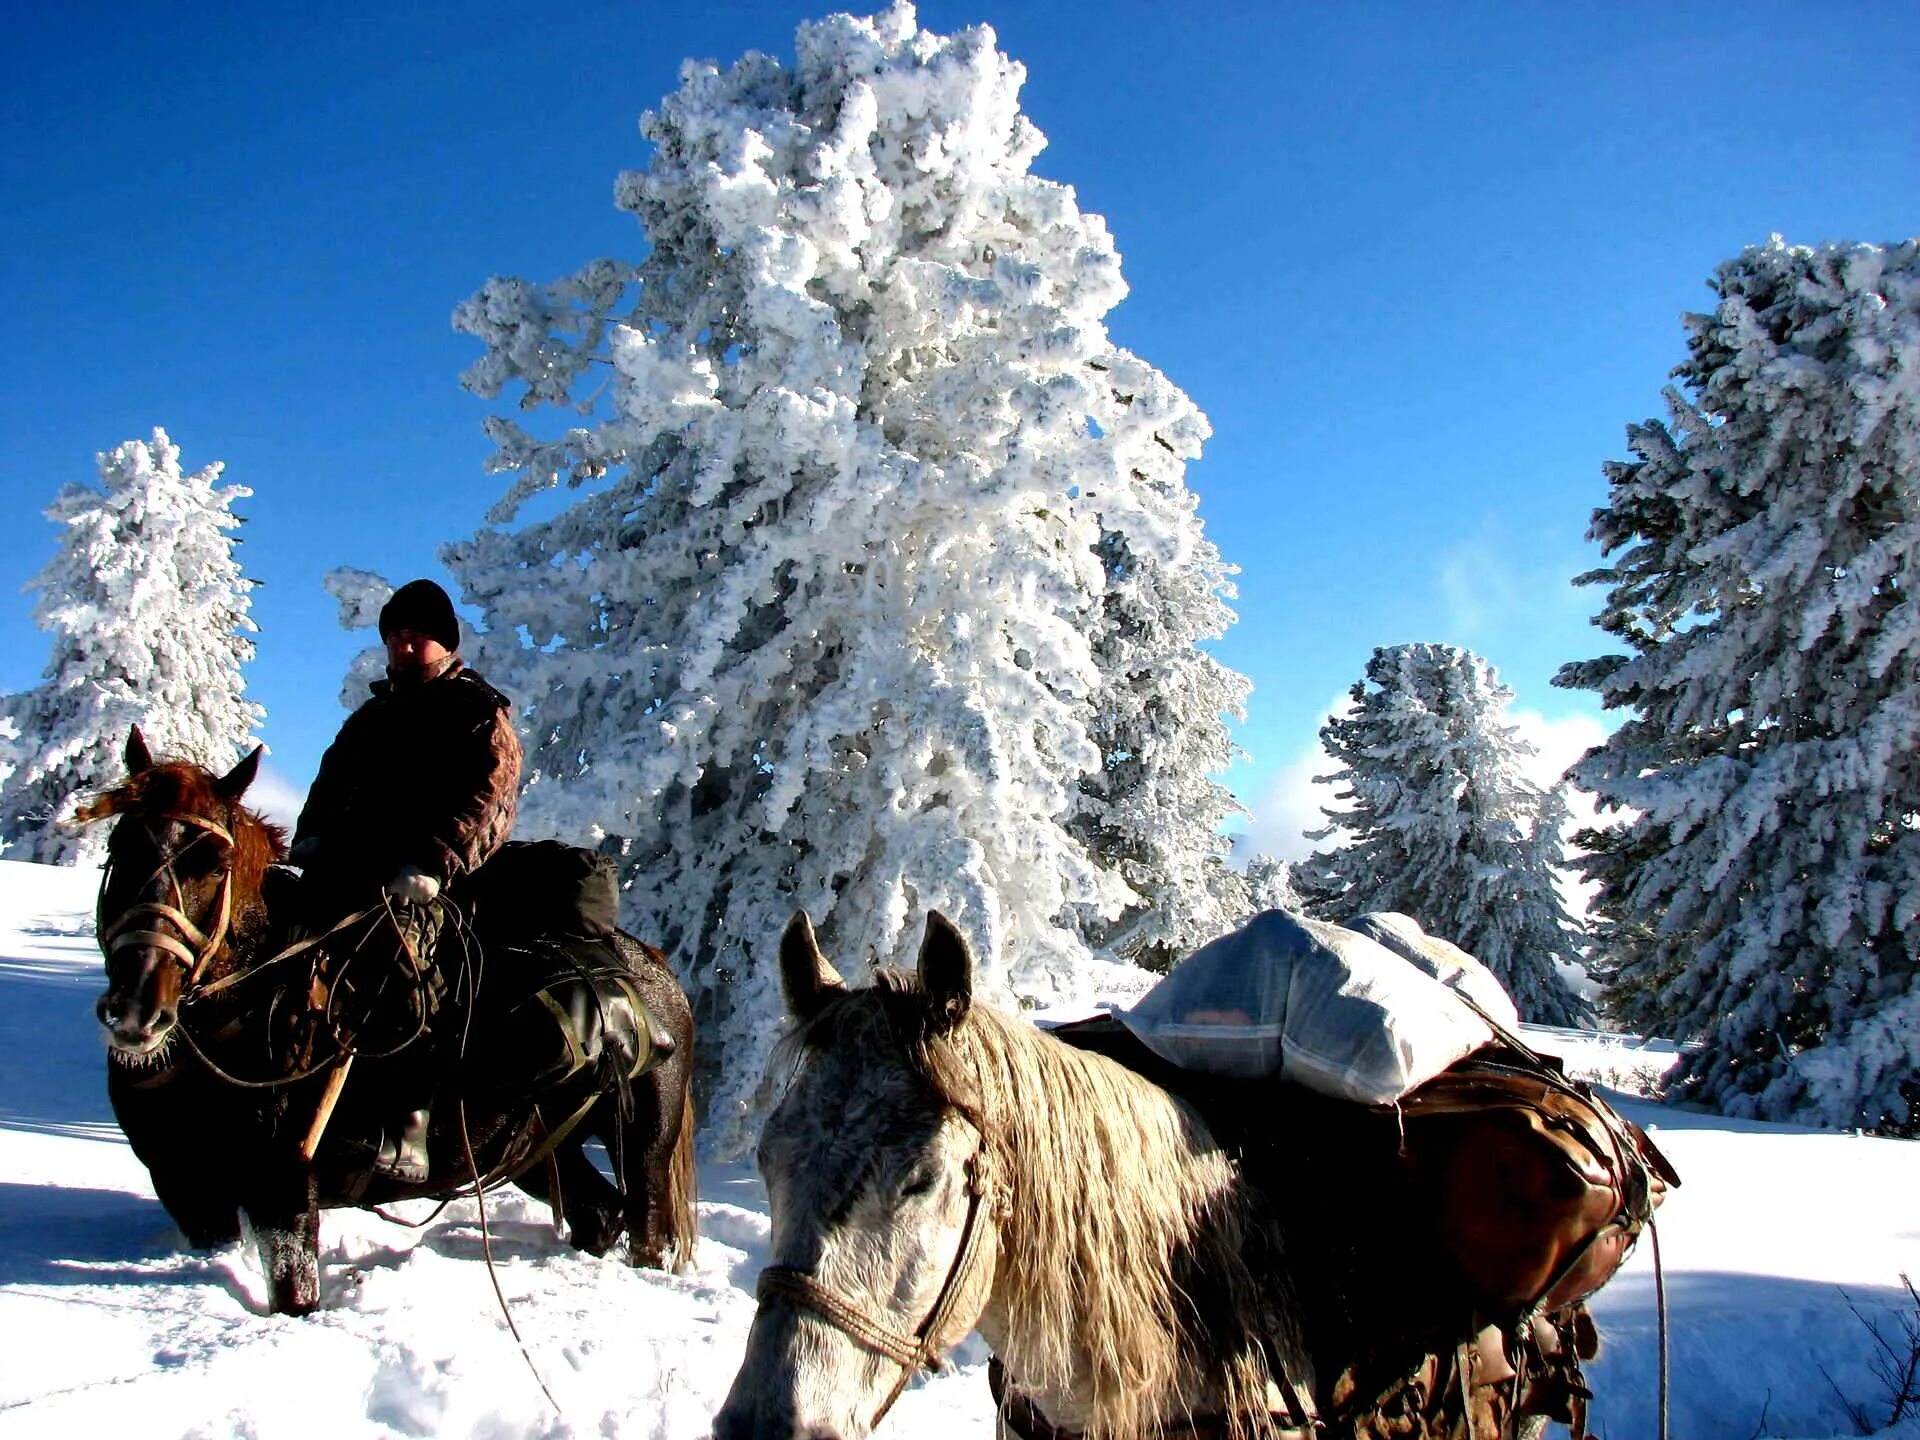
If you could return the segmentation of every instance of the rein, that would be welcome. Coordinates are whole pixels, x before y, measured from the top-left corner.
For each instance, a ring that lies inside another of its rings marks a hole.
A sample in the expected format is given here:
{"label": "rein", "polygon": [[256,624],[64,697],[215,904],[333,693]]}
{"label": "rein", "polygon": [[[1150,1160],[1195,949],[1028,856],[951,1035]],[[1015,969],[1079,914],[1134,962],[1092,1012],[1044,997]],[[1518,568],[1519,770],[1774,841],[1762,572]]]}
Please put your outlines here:
{"label": "rein", "polygon": [[[232,1073],[208,1054],[182,1018],[175,1027],[200,1063],[219,1080],[238,1088],[253,1090],[274,1090],[300,1083],[350,1061],[359,1053],[335,1031],[336,1053],[282,1075],[255,1081]],[[293,943],[256,964],[213,981],[194,992],[194,998],[205,997],[255,977],[268,967],[317,947],[331,937],[363,921],[381,907],[376,905],[354,912],[326,930]],[[371,1058],[384,1058],[405,1048],[418,1038],[424,1023],[424,1016],[414,1033],[392,1051],[376,1053]],[[421,973],[416,959],[415,977]],[[183,990],[183,1003],[188,997]]]}
{"label": "rein", "polygon": [[982,1233],[981,1214],[993,1187],[983,1174],[982,1149],[967,1161],[968,1208],[955,1258],[927,1316],[911,1335],[896,1329],[823,1286],[811,1272],[794,1266],[769,1265],[762,1270],[755,1290],[758,1302],[781,1298],[815,1315],[859,1345],[895,1362],[902,1372],[868,1424],[877,1427],[919,1370],[937,1371],[943,1366],[937,1338],[945,1330],[965,1278],[974,1270]]}

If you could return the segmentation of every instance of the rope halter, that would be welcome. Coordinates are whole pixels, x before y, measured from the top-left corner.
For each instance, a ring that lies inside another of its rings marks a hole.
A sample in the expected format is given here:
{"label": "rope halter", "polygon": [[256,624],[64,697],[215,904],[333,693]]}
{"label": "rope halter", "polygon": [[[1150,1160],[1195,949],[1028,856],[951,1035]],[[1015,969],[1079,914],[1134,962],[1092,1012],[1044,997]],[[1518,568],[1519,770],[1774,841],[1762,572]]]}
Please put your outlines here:
{"label": "rope halter", "polygon": [[869,1428],[877,1427],[919,1370],[938,1371],[941,1367],[940,1337],[947,1327],[965,1281],[975,1268],[981,1239],[988,1227],[980,1223],[984,1202],[993,1189],[984,1174],[983,1150],[977,1150],[966,1163],[968,1206],[956,1255],[927,1316],[911,1334],[901,1331],[823,1286],[812,1272],[793,1266],[770,1265],[761,1270],[755,1297],[762,1304],[777,1298],[810,1312],[860,1346],[893,1361],[901,1370],[900,1376],[870,1421]]}

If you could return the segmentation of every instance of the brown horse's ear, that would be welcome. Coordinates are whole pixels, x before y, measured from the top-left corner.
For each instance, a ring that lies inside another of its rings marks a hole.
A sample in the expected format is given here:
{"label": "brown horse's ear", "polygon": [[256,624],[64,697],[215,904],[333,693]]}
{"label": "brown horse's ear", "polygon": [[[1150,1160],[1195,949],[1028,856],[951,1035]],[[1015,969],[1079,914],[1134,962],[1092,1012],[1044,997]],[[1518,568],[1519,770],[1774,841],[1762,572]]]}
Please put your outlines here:
{"label": "brown horse's ear", "polygon": [[963,1020],[972,1004],[972,960],[965,940],[958,928],[939,911],[930,911],[928,916],[918,963],[918,978],[934,1013],[938,1029],[951,1030]]}
{"label": "brown horse's ear", "polygon": [[795,1018],[803,1022],[812,1018],[832,996],[846,991],[843,979],[820,952],[808,915],[802,910],[796,912],[783,931],[779,952],[781,984],[788,1008]]}
{"label": "brown horse's ear", "polygon": [[131,725],[124,753],[125,763],[129,776],[136,775],[152,767],[153,759],[138,725]]}
{"label": "brown horse's ear", "polygon": [[222,799],[230,803],[238,801],[257,776],[263,746],[257,746],[230,771],[216,782],[216,791]]}

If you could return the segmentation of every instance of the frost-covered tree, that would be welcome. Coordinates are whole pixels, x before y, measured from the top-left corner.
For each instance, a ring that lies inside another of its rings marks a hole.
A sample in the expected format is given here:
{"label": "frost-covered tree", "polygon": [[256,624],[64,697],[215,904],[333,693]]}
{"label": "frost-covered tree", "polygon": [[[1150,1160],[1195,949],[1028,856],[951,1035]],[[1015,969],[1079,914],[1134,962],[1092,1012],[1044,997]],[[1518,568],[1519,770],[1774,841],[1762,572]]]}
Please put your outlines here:
{"label": "frost-covered tree", "polygon": [[[1129,356],[1096,363],[1109,404],[1094,413],[1116,466],[1129,480],[1120,501],[1147,510],[1151,526],[1124,523],[1103,529],[1098,545],[1106,588],[1093,622],[1092,654],[1099,673],[1090,732],[1101,753],[1101,765],[1082,779],[1069,828],[1102,868],[1116,874],[1136,896],[1116,918],[1084,906],[1077,916],[1083,938],[1092,949],[1162,972],[1192,949],[1232,928],[1246,912],[1247,886],[1226,864],[1230,845],[1221,825],[1242,808],[1217,777],[1235,757],[1223,717],[1242,716],[1249,683],[1199,647],[1232,624],[1230,570],[1201,531],[1183,472],[1209,433],[1203,415],[1165,377]],[[1097,493],[1079,498],[1098,508],[1106,498]]]}
{"label": "frost-covered tree", "polygon": [[1240,899],[1233,923],[1237,925],[1253,915],[1272,909],[1299,910],[1305,907],[1292,882],[1292,864],[1276,860],[1264,853],[1255,853],[1248,860],[1243,874],[1244,898]]}
{"label": "frost-covered tree", "polygon": [[[381,610],[392,597],[396,586],[380,575],[353,567],[338,567],[324,575],[323,585],[338,604],[338,617],[342,628],[351,631],[376,628]],[[388,656],[384,645],[377,641],[353,656],[343,678],[340,702],[344,710],[357,710],[368,698],[371,685],[385,677]]]}
{"label": "frost-covered tree", "polygon": [[75,798],[119,779],[128,725],[139,723],[156,754],[194,760],[224,774],[251,739],[265,712],[243,696],[242,666],[253,654],[250,588],[235,557],[233,532],[241,522],[231,506],[252,491],[218,483],[223,467],[217,462],[187,474],[166,431],[155,429],[151,442],[129,441],[98,457],[100,485],[70,484],[45,514],[63,530],[57,552],[36,578],[36,622],[53,636],[52,655],[39,686],[6,698],[5,711],[19,733],[11,748],[15,767],[0,787],[0,834],[10,858],[65,864],[96,861],[104,849],[104,833],[74,831],[65,822]]}
{"label": "frost-covered tree", "polygon": [[1572,770],[1577,783],[1631,818],[1590,840],[1612,1005],[1633,1026],[1706,1043],[1680,1067],[1680,1092],[1735,1114],[1913,1131],[1920,1092],[1920,607],[1920,244],[1788,247],[1777,238],[1719,267],[1714,312],[1686,318],[1689,354],[1667,396],[1670,416],[1628,430],[1632,459],[1608,465],[1609,497],[1589,531],[1612,561],[1581,579],[1608,589],[1597,623],[1628,650],[1564,667],[1555,683],[1592,691],[1630,718]]}
{"label": "frost-covered tree", "polygon": [[[931,907],[951,915],[969,936],[987,988],[1045,998],[1078,984],[1089,932],[1143,903],[1136,882],[1177,917],[1206,906],[1183,892],[1217,842],[1197,832],[1226,807],[1202,779],[1225,740],[1175,733],[1182,721],[1218,733],[1239,682],[1185,648],[1224,625],[1224,567],[1201,536],[1182,474],[1207,430],[1173,385],[1109,340],[1102,320],[1126,289],[1106,227],[1063,186],[1029,173],[1044,140],[1017,106],[1024,75],[983,27],[948,37],[923,32],[904,3],[871,20],[839,16],[799,29],[792,68],[755,53],[728,69],[689,63],[678,91],[642,121],[653,160],[617,183],[616,202],[642,221],[651,251],[638,267],[603,260],[549,287],[495,278],[455,315],[487,348],[466,382],[484,397],[523,386],[522,408],[563,404],[585,413],[549,439],[496,417],[496,469],[516,477],[484,529],[445,559],[485,621],[475,661],[527,708],[528,770],[521,831],[593,840],[624,853],[628,922],[676,955],[726,1066],[710,1101],[710,1139],[733,1144],[779,1017],[771,950],[788,914],[804,905],[839,963],[907,959]],[[1154,803],[1188,805],[1164,827],[1203,849],[1192,862],[1148,841]],[[582,493],[569,506],[521,507],[563,480]],[[1096,854],[1101,823],[1138,853]]]}
{"label": "frost-covered tree", "polygon": [[1339,769],[1319,779],[1339,785],[1337,806],[1324,809],[1330,824],[1309,838],[1338,837],[1335,845],[1293,866],[1292,879],[1313,915],[1340,923],[1370,911],[1399,911],[1478,957],[1500,979],[1525,1020],[1546,1024],[1585,1024],[1591,1017],[1557,967],[1582,968],[1583,936],[1559,897],[1555,877],[1563,862],[1560,826],[1567,814],[1564,799],[1527,779],[1524,762],[1538,752],[1504,721],[1512,694],[1482,657],[1450,645],[1404,644],[1375,650],[1346,710],[1325,722],[1319,737]]}

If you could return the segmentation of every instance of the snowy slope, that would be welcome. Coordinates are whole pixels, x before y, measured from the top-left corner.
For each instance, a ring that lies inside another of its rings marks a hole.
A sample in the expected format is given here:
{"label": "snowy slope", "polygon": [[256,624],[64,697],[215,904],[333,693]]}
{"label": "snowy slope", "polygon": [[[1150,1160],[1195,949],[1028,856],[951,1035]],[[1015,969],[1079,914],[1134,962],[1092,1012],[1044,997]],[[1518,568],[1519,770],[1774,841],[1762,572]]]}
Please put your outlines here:
{"label": "snowy slope", "polygon": [[[545,1208],[507,1191],[488,1205],[498,1276],[536,1368],[561,1407],[555,1414],[504,1324],[484,1267],[474,1205],[458,1203],[418,1231],[357,1212],[329,1212],[323,1223],[323,1311],[304,1320],[263,1316],[261,1276],[244,1246],[202,1256],[185,1251],[114,1125],[104,1097],[102,1045],[91,1012],[99,965],[90,937],[91,873],[0,862],[0,1439],[116,1434],[201,1440],[420,1436],[692,1440],[705,1435],[742,1350],[767,1231],[764,1197],[749,1173],[710,1167],[702,1173],[702,1253],[693,1274],[671,1277],[579,1257],[555,1240]],[[1680,1114],[1622,1101],[1655,1134],[1686,1180],[1660,1216],[1673,1330],[1673,1434],[1681,1440],[1854,1433],[1824,1373],[1880,1423],[1886,1419],[1865,1330],[1847,1306],[1895,1320],[1900,1271],[1920,1277],[1920,1146]],[[1609,1347],[1594,1371],[1596,1431],[1612,1440],[1653,1437],[1656,1357],[1651,1247],[1644,1245],[1596,1304]],[[888,1420],[882,1436],[990,1437],[991,1412],[977,1340],[954,1370],[916,1385]],[[1660,1064],[1659,1056],[1549,1035],[1585,1069]]]}

